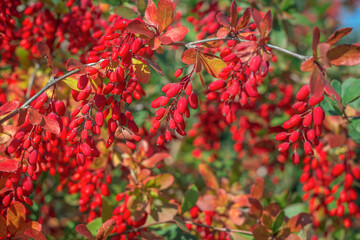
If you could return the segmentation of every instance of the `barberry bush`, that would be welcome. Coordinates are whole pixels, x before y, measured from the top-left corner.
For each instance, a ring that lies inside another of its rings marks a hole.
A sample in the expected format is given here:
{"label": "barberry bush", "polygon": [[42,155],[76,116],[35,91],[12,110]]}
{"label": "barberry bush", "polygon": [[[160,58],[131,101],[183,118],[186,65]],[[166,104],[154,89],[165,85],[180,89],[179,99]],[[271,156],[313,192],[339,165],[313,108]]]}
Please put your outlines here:
{"label": "barberry bush", "polygon": [[292,240],[309,239],[360,239],[360,164],[360,58],[360,44],[350,28],[340,26],[340,9],[359,6],[360,1],[278,1],[256,0],[233,1],[111,0],[46,0],[1,0],[0,9],[0,239],[253,239],[257,240],[278,239]]}

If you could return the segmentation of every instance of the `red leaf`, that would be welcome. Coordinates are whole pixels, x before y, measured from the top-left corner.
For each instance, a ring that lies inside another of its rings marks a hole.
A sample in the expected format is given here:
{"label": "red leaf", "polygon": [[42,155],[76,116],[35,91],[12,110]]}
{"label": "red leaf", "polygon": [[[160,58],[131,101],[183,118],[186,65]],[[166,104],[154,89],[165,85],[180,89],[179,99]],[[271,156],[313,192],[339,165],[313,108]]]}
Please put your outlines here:
{"label": "red leaf", "polygon": [[261,204],[258,199],[253,198],[249,198],[250,208],[250,214],[257,218],[260,218],[262,214],[263,209]]}
{"label": "red leaf", "polygon": [[163,152],[159,153],[156,153],[149,158],[148,158],[141,163],[144,167],[148,168],[152,168],[161,161],[167,158],[169,158],[171,157],[169,153]]}
{"label": "red leaf", "polygon": [[208,187],[214,190],[218,190],[219,186],[216,178],[211,169],[207,164],[203,163],[202,162],[199,166],[199,172],[202,176],[203,177],[205,182]]}
{"label": "red leaf", "polygon": [[46,116],[42,115],[43,122],[42,120],[41,123],[41,127],[42,127],[46,130],[57,135],[61,134],[60,133],[60,126],[58,121]]}
{"label": "red leaf", "polygon": [[260,13],[257,9],[253,8],[251,10],[252,19],[253,18],[256,25],[260,33],[263,31],[260,29],[261,27],[262,18]]}
{"label": "red leaf", "polygon": [[297,232],[304,228],[303,227],[312,222],[312,218],[310,214],[306,213],[301,213],[291,218],[290,219],[288,223],[288,227],[290,228],[291,232]]}
{"label": "red leaf", "polygon": [[236,29],[238,31],[240,30],[249,24],[251,12],[250,14],[250,8],[246,8],[246,9],[243,14],[241,18],[239,20],[237,24]]}
{"label": "red leaf", "polygon": [[325,83],[325,75],[324,77],[318,66],[315,66],[311,75],[310,82],[310,91],[313,96],[317,98],[323,95]]}
{"label": "red leaf", "polygon": [[29,120],[31,124],[36,125],[40,124],[42,120],[42,115],[37,111],[32,108],[29,108],[28,110],[29,116]]}
{"label": "red leaf", "polygon": [[46,240],[46,238],[43,233],[42,233],[35,229],[30,228],[28,229],[24,232],[25,235],[30,237],[34,239],[35,240]]}
{"label": "red leaf", "polygon": [[308,72],[313,71],[315,58],[313,57],[311,57],[311,58],[302,63],[300,69],[302,70],[300,71]]}
{"label": "red leaf", "polygon": [[337,30],[327,39],[327,41],[326,42],[331,45],[333,45],[337,43],[341,38],[349,34],[350,32],[351,34],[352,28],[342,28]]}
{"label": "red leaf", "polygon": [[231,28],[231,25],[228,18],[224,13],[221,12],[217,14],[216,17],[217,20],[220,24],[229,28]]}
{"label": "red leaf", "polygon": [[17,201],[14,201],[7,210],[7,228],[10,233],[13,234],[17,233],[17,232],[25,223],[25,206],[21,203]]}
{"label": "red leaf", "polygon": [[110,234],[116,223],[114,219],[110,219],[103,223],[102,225],[99,229],[96,235],[96,240],[106,240],[109,234]]}
{"label": "red leaf", "polygon": [[7,233],[6,220],[1,214],[0,216],[0,238],[2,239],[6,239],[7,237]]}
{"label": "red leaf", "polygon": [[265,182],[263,178],[259,177],[257,177],[254,184],[251,188],[251,195],[253,198],[260,199],[262,197],[264,188],[264,184]]}
{"label": "red leaf", "polygon": [[320,32],[318,27],[316,26],[315,25],[313,32],[313,38],[312,43],[313,55],[316,59],[317,56],[317,47],[319,43],[320,39]]}
{"label": "red leaf", "polygon": [[236,28],[237,20],[237,14],[238,16],[237,9],[237,5],[235,1],[236,0],[233,0],[230,8],[230,19],[231,25],[235,28]]}
{"label": "red leaf", "polygon": [[81,235],[87,238],[88,239],[92,240],[94,239],[91,233],[87,227],[85,226],[87,225],[81,224],[79,226],[78,224],[75,228],[76,232],[77,232]]}
{"label": "red leaf", "polygon": [[85,68],[84,64],[83,64],[79,61],[73,58],[69,58],[66,64],[67,71],[71,71],[75,69],[79,69],[81,74],[85,72]]}
{"label": "red leaf", "polygon": [[158,29],[160,33],[162,32],[172,23],[173,19],[173,13],[174,9],[173,8],[173,4],[171,0],[160,0],[157,7],[157,17]]}
{"label": "red leaf", "polygon": [[150,46],[152,50],[157,50],[161,45],[161,41],[160,43],[159,37],[156,37],[152,39],[149,41],[149,46]]}
{"label": "red leaf", "polygon": [[25,122],[27,114],[27,109],[24,109],[20,108],[19,111],[19,116],[17,126],[20,126]]}
{"label": "red leaf", "polygon": [[187,27],[183,26],[180,27],[172,28],[162,35],[160,36],[160,40],[163,44],[167,45],[171,43],[172,42],[176,42],[182,40],[186,35],[189,31]]}
{"label": "red leaf", "polygon": [[145,13],[145,20],[150,24],[154,26],[158,25],[157,24],[157,17],[156,12],[157,14],[157,9],[155,3],[154,4],[153,0],[149,0],[148,3]]}
{"label": "red leaf", "polygon": [[50,68],[51,66],[51,59],[50,50],[46,43],[43,41],[41,41],[36,44],[36,46],[38,51],[41,57],[46,59],[47,60],[47,64]]}
{"label": "red leaf", "polygon": [[323,64],[321,65],[326,69],[331,67],[331,65],[330,61],[327,56],[327,53],[331,47],[329,43],[323,42],[318,45],[319,53],[319,60],[320,58]]}
{"label": "red leaf", "polygon": [[181,59],[184,63],[189,65],[194,64],[195,64],[196,60],[196,50],[192,48],[190,48],[183,52]]}
{"label": "red leaf", "polygon": [[338,66],[341,65],[348,65],[346,66],[356,65],[360,63],[360,46],[358,45],[352,44],[350,45],[342,45],[336,46],[328,51],[327,55],[330,60],[331,64]]}
{"label": "red leaf", "polygon": [[262,37],[268,37],[269,33],[270,34],[272,27],[272,23],[273,19],[272,18],[272,14],[270,10],[268,10],[261,23],[261,33]]}
{"label": "red leaf", "polygon": [[127,31],[134,34],[140,34],[140,36],[147,37],[145,38],[152,39],[155,35],[155,33],[150,30],[144,23],[138,20],[134,20],[128,24],[127,27]]}
{"label": "red leaf", "polygon": [[6,172],[10,173],[16,171],[18,168],[19,162],[14,159],[11,159],[4,158],[0,159],[0,172]]}
{"label": "red leaf", "polygon": [[0,116],[4,115],[5,114],[9,113],[19,107],[20,103],[17,101],[8,101],[10,102],[6,102],[4,105],[0,106]]}

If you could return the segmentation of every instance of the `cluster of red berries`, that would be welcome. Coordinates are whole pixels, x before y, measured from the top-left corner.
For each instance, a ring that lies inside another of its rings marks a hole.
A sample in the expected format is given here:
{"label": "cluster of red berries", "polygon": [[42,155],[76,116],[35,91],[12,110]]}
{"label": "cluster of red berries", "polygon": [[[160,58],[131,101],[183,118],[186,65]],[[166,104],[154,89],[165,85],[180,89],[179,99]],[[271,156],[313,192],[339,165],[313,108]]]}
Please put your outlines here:
{"label": "cluster of red berries", "polygon": [[355,180],[360,180],[360,168],[351,161],[353,153],[341,154],[339,157],[341,163],[331,164],[328,153],[323,150],[323,144],[321,143],[314,149],[317,153],[316,156],[306,156],[303,161],[304,166],[300,181],[303,185],[303,190],[305,193],[303,196],[303,200],[308,201],[310,210],[313,216],[313,222],[315,227],[319,226],[323,217],[322,213],[328,216],[332,216],[344,220],[338,223],[342,224],[347,228],[351,228],[351,217],[360,217],[359,208],[355,202],[358,198],[356,190],[353,186]]}
{"label": "cluster of red berries", "polygon": [[319,144],[319,140],[318,138],[322,133],[322,127],[325,114],[323,109],[319,105],[324,98],[324,96],[316,97],[310,97],[310,89],[309,85],[304,85],[298,92],[296,95],[297,102],[294,103],[292,107],[294,112],[290,119],[283,123],[283,128],[288,132],[282,132],[276,135],[276,141],[284,141],[278,146],[278,150],[282,153],[287,152],[291,144],[293,149],[292,160],[294,164],[300,164],[300,158],[297,150],[301,142],[305,154],[310,156],[314,154],[313,148]]}

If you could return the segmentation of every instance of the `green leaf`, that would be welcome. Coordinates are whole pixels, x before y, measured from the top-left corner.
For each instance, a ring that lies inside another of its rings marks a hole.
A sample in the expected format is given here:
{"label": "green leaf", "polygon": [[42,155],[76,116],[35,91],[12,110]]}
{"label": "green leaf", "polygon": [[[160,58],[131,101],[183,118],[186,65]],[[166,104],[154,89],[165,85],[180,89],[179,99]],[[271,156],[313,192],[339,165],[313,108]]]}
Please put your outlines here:
{"label": "green leaf", "polygon": [[133,19],[137,17],[138,15],[135,11],[127,7],[123,6],[119,6],[114,9],[115,14],[122,17],[122,18],[129,19]]}
{"label": "green leaf", "polygon": [[101,217],[103,222],[107,222],[106,221],[111,218],[113,210],[111,205],[108,199],[104,197],[102,199],[102,212]]}
{"label": "green leaf", "polygon": [[285,215],[284,211],[281,211],[277,216],[274,222],[273,223],[272,227],[272,231],[274,234],[279,230],[283,223]]}
{"label": "green leaf", "polygon": [[164,237],[165,240],[170,240],[174,239],[181,240],[195,240],[199,239],[197,237],[187,233],[183,232],[176,224],[173,224],[168,227],[164,228],[161,228],[155,232],[157,234],[163,237]]}
{"label": "green leaf", "polygon": [[337,80],[333,80],[331,83],[331,85],[337,93],[341,96],[342,94],[341,95],[342,91],[342,84],[341,82]]}
{"label": "green leaf", "polygon": [[98,230],[101,226],[103,224],[102,219],[103,218],[99,217],[97,218],[96,218],[85,226],[89,229],[89,230],[93,236],[95,236]]}
{"label": "green leaf", "polygon": [[137,3],[137,7],[139,11],[142,15],[144,15],[146,8],[146,4],[145,0],[138,0]]}
{"label": "green leaf", "polygon": [[196,203],[199,197],[199,193],[197,188],[195,185],[191,185],[186,192],[185,195],[181,208],[182,210],[182,214],[190,210]]}
{"label": "green leaf", "polygon": [[21,47],[17,47],[15,51],[15,53],[20,62],[20,64],[21,64],[23,68],[28,69],[30,67],[29,52],[23,48]]}
{"label": "green leaf", "polygon": [[325,96],[324,99],[325,100],[321,102],[321,106],[324,110],[326,115],[342,115],[342,113],[340,109],[338,108],[338,104],[334,101],[329,98],[330,97]]}
{"label": "green leaf", "polygon": [[289,218],[290,218],[299,214],[303,212],[307,212],[307,206],[303,203],[296,203],[288,206],[284,209],[285,215]]}
{"label": "green leaf", "polygon": [[358,118],[354,118],[350,120],[350,124],[346,127],[348,127],[348,133],[349,135],[355,142],[360,143],[360,117]]}
{"label": "green leaf", "polygon": [[312,27],[314,24],[304,15],[300,13],[294,13],[296,12],[292,13],[291,12],[291,16],[294,18],[290,20],[290,24],[291,23],[295,25],[299,25],[301,22],[301,25],[310,26]]}
{"label": "green leaf", "polygon": [[123,4],[123,1],[121,0],[100,0],[101,2],[106,3],[112,6],[119,6]]}
{"label": "green leaf", "polygon": [[360,90],[360,80],[355,78],[350,78],[346,80],[342,85],[341,95],[342,101],[343,104],[347,104],[352,102],[359,98],[360,97],[360,93],[359,88]]}

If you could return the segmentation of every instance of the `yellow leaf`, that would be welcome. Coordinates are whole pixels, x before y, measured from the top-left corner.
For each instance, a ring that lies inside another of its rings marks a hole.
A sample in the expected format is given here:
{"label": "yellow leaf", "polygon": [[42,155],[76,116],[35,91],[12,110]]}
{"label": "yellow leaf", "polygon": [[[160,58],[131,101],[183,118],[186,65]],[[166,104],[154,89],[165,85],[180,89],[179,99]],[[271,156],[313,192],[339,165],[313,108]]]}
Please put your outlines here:
{"label": "yellow leaf", "polygon": [[150,71],[148,66],[141,61],[134,58],[132,58],[132,66],[135,74],[137,78],[140,83],[145,84],[149,82],[150,78]]}

